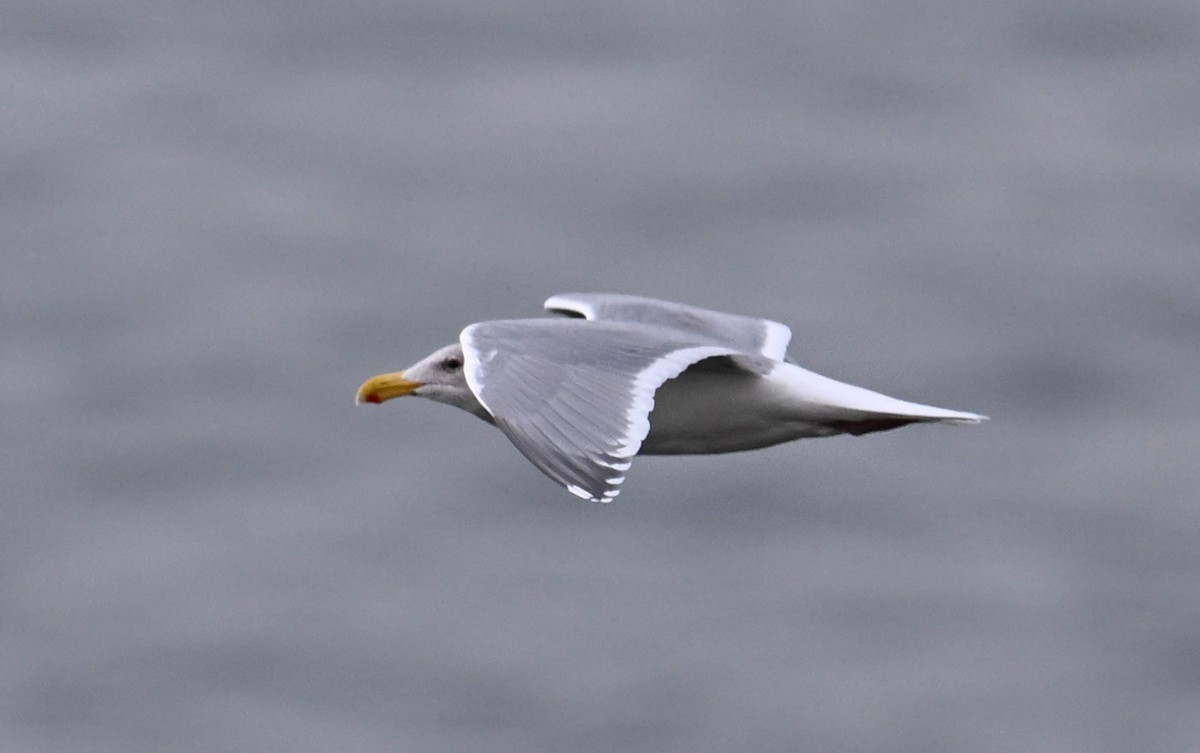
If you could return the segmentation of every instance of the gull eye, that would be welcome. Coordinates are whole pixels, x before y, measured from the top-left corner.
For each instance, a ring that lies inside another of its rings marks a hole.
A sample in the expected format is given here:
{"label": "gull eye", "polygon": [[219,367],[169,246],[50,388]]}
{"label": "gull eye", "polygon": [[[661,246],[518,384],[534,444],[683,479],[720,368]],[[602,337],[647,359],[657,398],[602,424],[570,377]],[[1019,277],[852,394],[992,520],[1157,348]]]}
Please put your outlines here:
{"label": "gull eye", "polygon": [[460,358],[452,356],[445,359],[441,362],[441,366],[446,370],[451,371],[455,371],[462,367],[462,361]]}

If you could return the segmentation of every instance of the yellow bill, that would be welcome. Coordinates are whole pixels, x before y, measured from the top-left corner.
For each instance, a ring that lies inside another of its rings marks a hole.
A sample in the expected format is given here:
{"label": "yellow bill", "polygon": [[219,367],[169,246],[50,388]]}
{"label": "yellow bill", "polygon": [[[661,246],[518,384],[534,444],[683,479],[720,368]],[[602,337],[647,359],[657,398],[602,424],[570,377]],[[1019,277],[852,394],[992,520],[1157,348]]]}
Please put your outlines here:
{"label": "yellow bill", "polygon": [[403,371],[375,376],[363,383],[357,394],[356,404],[371,403],[379,404],[394,398],[410,395],[422,384],[405,378]]}

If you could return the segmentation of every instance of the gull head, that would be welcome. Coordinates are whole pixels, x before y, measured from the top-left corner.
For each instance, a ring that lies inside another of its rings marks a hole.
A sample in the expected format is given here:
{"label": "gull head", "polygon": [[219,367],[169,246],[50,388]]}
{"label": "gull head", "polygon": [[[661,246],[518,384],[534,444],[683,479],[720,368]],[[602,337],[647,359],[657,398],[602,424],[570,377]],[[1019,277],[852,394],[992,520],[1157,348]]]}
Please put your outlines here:
{"label": "gull head", "polygon": [[407,369],[398,372],[382,374],[369,379],[359,388],[356,399],[357,404],[371,403],[380,404],[394,398],[410,395],[415,395],[451,405],[481,416],[487,414],[469,387],[464,373],[465,361],[462,345],[456,343],[441,348]]}

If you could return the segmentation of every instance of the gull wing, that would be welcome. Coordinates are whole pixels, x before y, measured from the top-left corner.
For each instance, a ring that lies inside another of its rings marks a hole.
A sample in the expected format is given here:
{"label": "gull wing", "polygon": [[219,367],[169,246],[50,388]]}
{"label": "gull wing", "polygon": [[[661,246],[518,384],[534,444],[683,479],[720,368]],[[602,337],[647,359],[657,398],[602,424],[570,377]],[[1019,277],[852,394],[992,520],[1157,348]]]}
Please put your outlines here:
{"label": "gull wing", "polygon": [[770,320],[714,311],[693,306],[645,297],[605,293],[570,293],[553,295],[543,306],[553,312],[595,321],[622,321],[655,325],[694,335],[741,352],[744,356],[777,362],[784,361],[791,336],[790,328],[781,323]]}
{"label": "gull wing", "polygon": [[517,449],[541,471],[579,497],[604,502],[613,500],[647,433],[656,389],[692,365],[710,357],[747,355],[719,342],[715,343],[682,330],[621,321],[584,321],[576,319],[530,319],[482,322],[468,326],[460,335],[465,357],[465,374],[469,387]]}

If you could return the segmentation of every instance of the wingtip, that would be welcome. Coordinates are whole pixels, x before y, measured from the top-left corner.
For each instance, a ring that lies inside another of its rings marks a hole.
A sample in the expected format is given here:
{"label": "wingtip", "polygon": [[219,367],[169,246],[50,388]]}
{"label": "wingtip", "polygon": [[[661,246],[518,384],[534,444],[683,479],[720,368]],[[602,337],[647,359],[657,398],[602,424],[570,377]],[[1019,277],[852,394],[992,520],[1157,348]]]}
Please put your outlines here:
{"label": "wingtip", "polygon": [[990,420],[989,416],[981,414],[971,414],[966,416],[947,418],[942,422],[953,425],[977,425],[983,422]]}
{"label": "wingtip", "polygon": [[543,308],[547,311],[573,317],[588,319],[596,319],[596,314],[595,308],[587,302],[581,299],[581,295],[573,293],[559,293],[551,296],[544,301]]}
{"label": "wingtip", "polygon": [[572,494],[586,500],[603,504],[608,504],[620,493],[620,489],[611,489],[605,490],[603,494],[597,495],[586,489],[580,486],[572,484],[567,484],[566,489]]}

